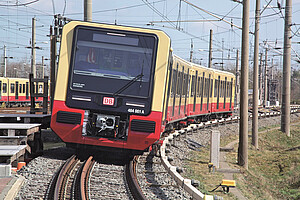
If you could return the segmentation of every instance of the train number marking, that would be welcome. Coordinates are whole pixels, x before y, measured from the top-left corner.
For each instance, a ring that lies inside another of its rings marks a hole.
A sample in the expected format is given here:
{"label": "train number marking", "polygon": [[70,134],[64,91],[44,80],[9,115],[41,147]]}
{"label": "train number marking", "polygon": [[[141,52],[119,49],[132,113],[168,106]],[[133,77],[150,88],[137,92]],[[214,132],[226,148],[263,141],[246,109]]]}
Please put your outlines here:
{"label": "train number marking", "polygon": [[130,108],[128,110],[129,113],[144,114],[145,112],[145,111],[140,109],[136,109]]}
{"label": "train number marking", "polygon": [[115,99],[110,97],[104,97],[103,100],[103,105],[108,105],[113,106],[114,104]]}

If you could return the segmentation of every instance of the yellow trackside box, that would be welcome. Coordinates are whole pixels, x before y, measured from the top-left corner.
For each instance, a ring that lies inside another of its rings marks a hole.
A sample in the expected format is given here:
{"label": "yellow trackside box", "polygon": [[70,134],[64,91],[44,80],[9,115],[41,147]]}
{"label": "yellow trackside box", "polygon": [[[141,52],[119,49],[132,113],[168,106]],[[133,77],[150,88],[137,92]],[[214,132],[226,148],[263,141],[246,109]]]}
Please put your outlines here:
{"label": "yellow trackside box", "polygon": [[223,179],[221,183],[221,186],[228,187],[235,187],[236,185],[235,180],[229,180]]}

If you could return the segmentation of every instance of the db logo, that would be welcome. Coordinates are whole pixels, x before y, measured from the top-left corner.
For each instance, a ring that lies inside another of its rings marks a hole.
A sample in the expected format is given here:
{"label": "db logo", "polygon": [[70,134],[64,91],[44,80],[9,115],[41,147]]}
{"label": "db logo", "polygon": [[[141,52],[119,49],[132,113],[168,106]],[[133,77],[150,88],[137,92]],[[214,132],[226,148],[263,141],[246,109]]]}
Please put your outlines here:
{"label": "db logo", "polygon": [[109,97],[104,97],[103,100],[103,105],[109,105],[113,106],[114,104],[114,100],[116,99]]}

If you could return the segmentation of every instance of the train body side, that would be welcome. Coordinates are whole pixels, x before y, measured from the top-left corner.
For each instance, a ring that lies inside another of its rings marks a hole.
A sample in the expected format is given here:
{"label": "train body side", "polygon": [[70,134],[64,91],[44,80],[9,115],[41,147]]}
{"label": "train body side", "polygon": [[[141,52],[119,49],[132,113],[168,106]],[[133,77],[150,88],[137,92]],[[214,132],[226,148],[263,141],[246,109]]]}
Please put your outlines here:
{"label": "train body side", "polygon": [[[28,106],[30,103],[30,88],[29,79],[25,78],[16,78],[4,77],[0,77],[0,104],[4,106],[10,106],[17,105],[19,106],[24,105]],[[43,93],[43,87],[41,83],[34,88],[40,92],[38,93]],[[37,99],[36,97],[36,102],[41,102],[43,98],[39,97]]]}
{"label": "train body side", "polygon": [[166,107],[164,118],[164,123],[167,129],[177,128],[181,123],[184,125],[188,123],[204,121],[213,118],[225,117],[232,114],[234,103],[234,86],[235,76],[231,73],[214,69],[210,69],[193,63],[188,62],[176,56],[173,56],[173,64],[169,71],[170,71],[169,84],[169,95],[167,96]]}

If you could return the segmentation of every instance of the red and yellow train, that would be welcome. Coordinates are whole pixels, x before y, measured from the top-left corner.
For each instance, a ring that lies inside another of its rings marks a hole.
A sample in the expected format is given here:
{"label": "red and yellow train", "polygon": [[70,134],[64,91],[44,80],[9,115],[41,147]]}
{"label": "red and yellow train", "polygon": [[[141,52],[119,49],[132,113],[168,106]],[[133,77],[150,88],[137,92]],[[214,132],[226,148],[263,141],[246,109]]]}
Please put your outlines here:
{"label": "red and yellow train", "polygon": [[[0,77],[0,104],[2,107],[21,106],[26,106],[30,105],[30,86],[29,79],[27,78],[16,78],[4,77]],[[35,88],[39,93],[43,93],[43,84],[39,83]],[[42,98],[38,97],[37,99],[36,97],[36,102],[42,102]]]}
{"label": "red and yellow train", "polygon": [[51,121],[51,128],[64,142],[73,147],[95,147],[109,157],[121,154],[130,157],[135,154],[139,154],[147,150],[160,139],[162,133],[192,122],[198,122],[212,118],[231,115],[233,110],[235,82],[235,76],[231,73],[208,68],[188,62],[172,54],[170,38],[162,31],[158,30],[103,24],[76,21],[72,21],[63,27],[55,93]]}

